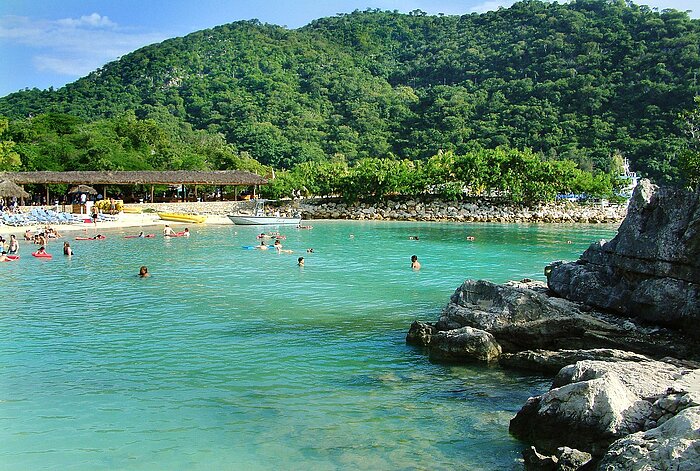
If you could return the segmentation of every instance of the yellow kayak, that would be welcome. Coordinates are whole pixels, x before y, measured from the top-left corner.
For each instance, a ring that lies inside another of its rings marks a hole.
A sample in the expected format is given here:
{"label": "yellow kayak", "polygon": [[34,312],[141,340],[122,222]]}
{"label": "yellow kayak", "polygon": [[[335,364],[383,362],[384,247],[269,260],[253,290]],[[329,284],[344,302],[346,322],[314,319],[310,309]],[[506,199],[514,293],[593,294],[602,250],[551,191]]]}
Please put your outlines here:
{"label": "yellow kayak", "polygon": [[204,223],[206,219],[206,216],[197,215],[181,213],[163,213],[159,212],[158,215],[162,220],[166,220],[178,222],[182,222],[197,223],[197,224]]}

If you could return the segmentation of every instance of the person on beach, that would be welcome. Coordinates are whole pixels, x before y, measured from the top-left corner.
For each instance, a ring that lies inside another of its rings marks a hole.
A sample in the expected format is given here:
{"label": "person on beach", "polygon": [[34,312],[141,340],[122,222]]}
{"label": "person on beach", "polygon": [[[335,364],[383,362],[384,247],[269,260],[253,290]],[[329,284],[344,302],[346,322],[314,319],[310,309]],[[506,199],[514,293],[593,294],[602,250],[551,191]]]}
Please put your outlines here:
{"label": "person on beach", "polygon": [[474,241],[475,239],[475,237],[473,236],[468,236],[467,235],[466,240],[470,241]]}
{"label": "person on beach", "polygon": [[303,267],[304,265],[304,257],[299,257],[298,260],[298,265],[299,267]]}
{"label": "person on beach", "polygon": [[138,233],[138,238],[145,238],[145,235],[143,231],[140,231],[139,235]]}
{"label": "person on beach", "polygon": [[15,259],[11,258],[8,257],[6,251],[2,251],[1,253],[0,251],[0,262],[4,262],[15,261]]}
{"label": "person on beach", "polygon": [[142,278],[150,276],[147,266],[141,266],[139,272],[138,276]]}
{"label": "person on beach", "polygon": [[163,236],[169,237],[174,235],[175,233],[173,229],[168,225],[166,224],[163,230]]}
{"label": "person on beach", "polygon": [[63,251],[64,255],[68,256],[72,256],[73,254],[72,248],[70,246],[69,242],[65,241],[63,247]]}
{"label": "person on beach", "polygon": [[93,222],[95,225],[96,226],[98,218],[99,218],[99,209],[97,205],[98,204],[93,204],[92,209],[92,216]]}
{"label": "person on beach", "polygon": [[418,270],[421,268],[421,264],[418,261],[418,259],[416,255],[413,255],[411,258],[411,268],[414,270]]}
{"label": "person on beach", "polygon": [[188,228],[185,228],[183,232],[183,236],[186,237],[190,237],[190,232]]}
{"label": "person on beach", "polygon": [[262,241],[261,239],[260,244],[261,245],[255,246],[256,249],[263,250],[268,250],[268,246],[265,243],[263,239]]}
{"label": "person on beach", "polygon": [[41,246],[36,252],[36,254],[41,255],[47,254],[44,246]]}
{"label": "person on beach", "polygon": [[419,240],[419,236],[409,236],[409,240]]}
{"label": "person on beach", "polygon": [[34,235],[30,229],[27,229],[24,234],[24,238],[26,241],[30,241],[33,240]]}
{"label": "person on beach", "polygon": [[17,240],[15,235],[14,234],[10,236],[10,241],[8,249],[8,254],[14,255],[18,254],[19,250],[19,244]]}

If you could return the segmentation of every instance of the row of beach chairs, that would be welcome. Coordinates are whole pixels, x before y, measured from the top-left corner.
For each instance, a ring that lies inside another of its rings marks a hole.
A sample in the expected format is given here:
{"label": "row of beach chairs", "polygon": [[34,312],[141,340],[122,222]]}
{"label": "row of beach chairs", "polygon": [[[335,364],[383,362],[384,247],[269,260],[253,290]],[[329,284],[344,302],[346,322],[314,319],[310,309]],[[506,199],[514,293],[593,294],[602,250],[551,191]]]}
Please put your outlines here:
{"label": "row of beach chairs", "polygon": [[34,208],[27,213],[16,213],[0,212],[0,222],[5,225],[12,226],[27,226],[41,224],[78,224],[83,223],[83,219],[76,215],[64,212],[58,212],[53,210],[40,208]]}

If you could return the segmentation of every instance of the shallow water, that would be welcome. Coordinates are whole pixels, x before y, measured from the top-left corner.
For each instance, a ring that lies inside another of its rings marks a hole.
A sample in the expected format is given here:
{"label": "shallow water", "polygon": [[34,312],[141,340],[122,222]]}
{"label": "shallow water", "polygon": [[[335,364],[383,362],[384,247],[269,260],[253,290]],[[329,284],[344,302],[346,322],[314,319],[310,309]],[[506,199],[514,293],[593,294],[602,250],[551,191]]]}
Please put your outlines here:
{"label": "shallow water", "polygon": [[[70,241],[76,253],[72,260],[61,255],[60,241],[49,244],[54,260],[38,260],[28,254],[35,247],[23,244],[19,262],[1,264],[4,302],[0,312],[0,468],[10,470],[179,469],[517,469],[522,444],[508,435],[508,422],[530,395],[541,393],[550,385],[546,378],[479,365],[461,366],[431,364],[422,350],[405,345],[404,337],[413,319],[433,321],[456,288],[467,278],[483,278],[497,282],[524,278],[543,279],[543,265],[555,259],[574,259],[594,240],[614,236],[614,226],[583,226],[314,221],[314,230],[282,229],[292,255],[242,249],[256,243],[257,227],[192,227],[192,238],[123,239],[126,230],[103,231],[109,238],[101,241]],[[148,265],[153,276],[142,280],[136,276],[140,265]],[[417,254],[423,266],[417,273],[409,268],[411,255]],[[295,265],[298,255],[306,258],[305,268]]]}

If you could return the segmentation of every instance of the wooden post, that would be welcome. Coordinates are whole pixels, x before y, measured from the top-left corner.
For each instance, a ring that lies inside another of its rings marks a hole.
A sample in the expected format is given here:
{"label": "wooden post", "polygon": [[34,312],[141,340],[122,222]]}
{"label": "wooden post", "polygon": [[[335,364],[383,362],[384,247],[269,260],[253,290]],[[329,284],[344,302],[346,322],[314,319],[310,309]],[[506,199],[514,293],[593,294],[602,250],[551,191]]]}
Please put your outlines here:
{"label": "wooden post", "polygon": [[46,188],[46,204],[47,206],[50,205],[50,198],[49,187],[47,183]]}
{"label": "wooden post", "polygon": [[196,201],[198,199],[197,190],[197,185],[194,185],[194,197]]}
{"label": "wooden post", "polygon": [[154,185],[151,185],[150,192],[150,203],[154,203]]}

